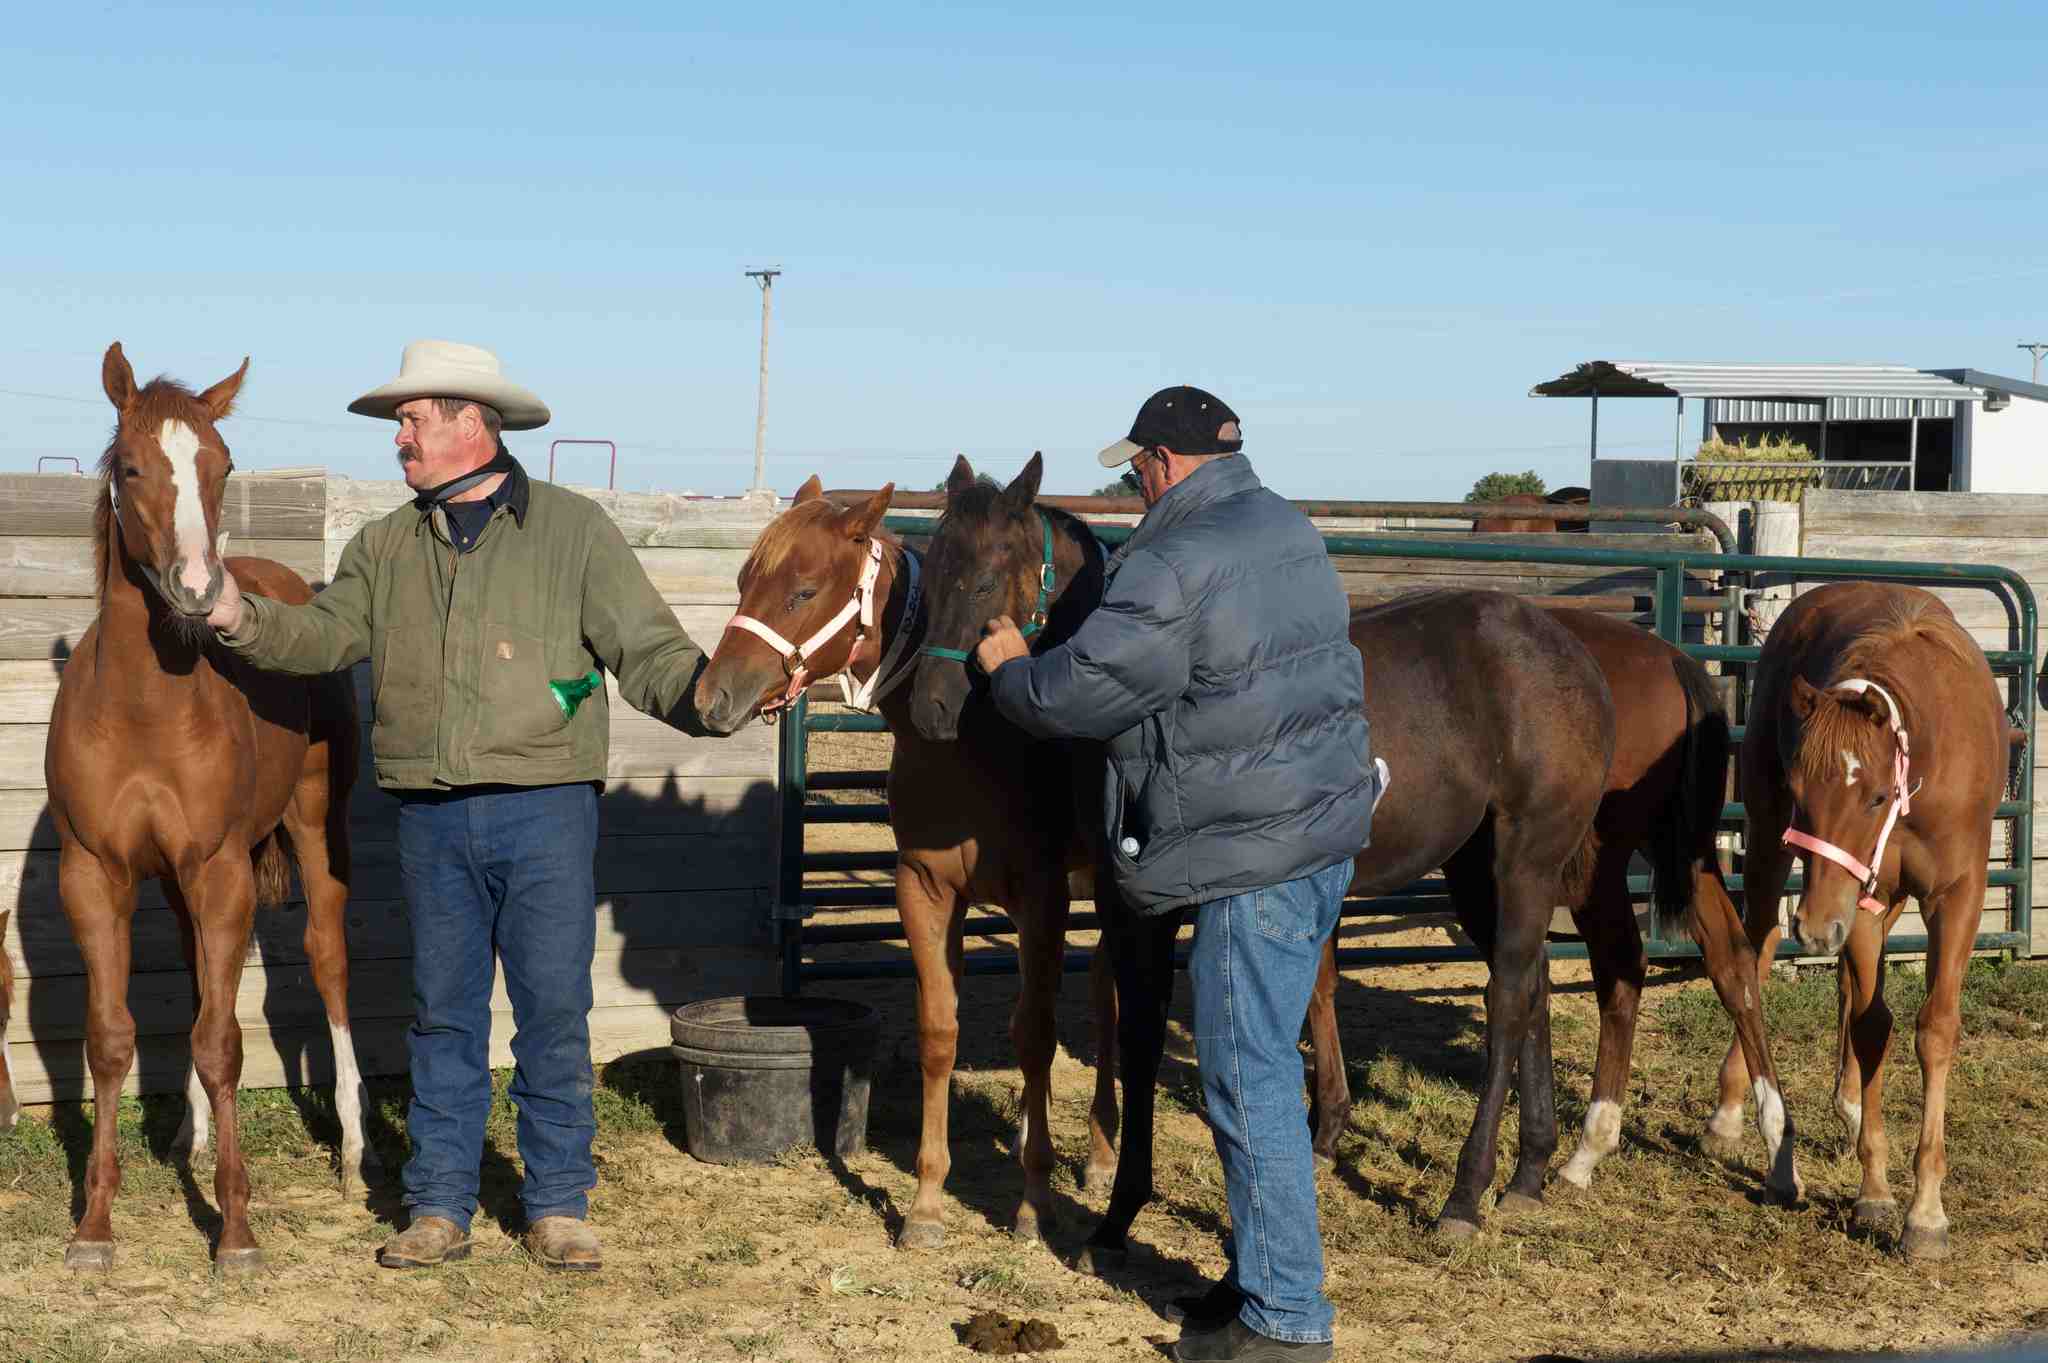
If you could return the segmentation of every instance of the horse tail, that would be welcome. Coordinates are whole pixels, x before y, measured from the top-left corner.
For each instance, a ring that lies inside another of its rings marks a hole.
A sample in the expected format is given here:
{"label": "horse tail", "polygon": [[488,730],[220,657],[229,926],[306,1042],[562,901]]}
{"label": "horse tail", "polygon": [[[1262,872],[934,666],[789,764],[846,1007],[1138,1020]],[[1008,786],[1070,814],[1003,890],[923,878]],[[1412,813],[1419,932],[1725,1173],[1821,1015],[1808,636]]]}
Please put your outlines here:
{"label": "horse tail", "polygon": [[1695,875],[1702,869],[1719,869],[1715,840],[1725,795],[1727,766],[1732,745],[1729,723],[1703,665],[1682,652],[1672,659],[1686,708],[1678,775],[1652,819],[1648,851],[1653,870],[1652,919],[1658,936],[1668,939],[1685,929],[1693,904]]}
{"label": "horse tail", "polygon": [[251,849],[258,907],[274,907],[289,901],[292,893],[295,862],[288,833],[281,824]]}

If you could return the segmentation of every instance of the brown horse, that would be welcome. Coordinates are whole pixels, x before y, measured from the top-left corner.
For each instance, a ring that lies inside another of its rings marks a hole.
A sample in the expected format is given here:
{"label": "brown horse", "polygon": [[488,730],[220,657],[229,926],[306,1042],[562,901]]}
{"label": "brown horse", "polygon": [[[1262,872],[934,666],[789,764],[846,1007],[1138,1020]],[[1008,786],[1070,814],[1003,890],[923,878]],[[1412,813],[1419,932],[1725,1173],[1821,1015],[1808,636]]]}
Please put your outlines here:
{"label": "brown horse", "polygon": [[[877,688],[876,701],[895,738],[888,784],[890,820],[897,844],[896,900],[918,979],[918,1037],[924,1081],[917,1192],[899,1237],[904,1248],[934,1248],[945,1241],[941,1194],[949,1168],[948,1097],[958,1046],[958,995],[963,969],[963,925],[970,904],[1000,904],[1017,927],[1022,980],[1010,1032],[1026,1082],[1018,1154],[1026,1180],[1014,1227],[1021,1238],[1037,1238],[1054,1220],[1050,1176],[1055,1157],[1049,1133],[1050,1070],[1056,1047],[1055,1012],[1070,901],[1066,876],[1079,847],[1067,775],[1058,758],[998,720],[971,726],[954,741],[926,741],[910,722],[902,681],[924,635],[924,613],[911,605],[916,556],[880,527],[894,488],[887,485],[862,506],[844,509],[823,498],[815,476],[799,489],[793,507],[765,529],[740,573],[739,622],[727,629],[696,687],[697,711],[715,732],[731,733],[754,715],[779,709],[809,684],[843,674]],[[1099,1050],[1086,1183],[1105,1184],[1115,1168],[1114,1003],[1106,962],[1098,961],[1092,982]],[[1064,544],[1059,560],[1063,580],[1099,573],[1100,557],[1091,540]],[[870,611],[859,605],[860,584],[870,562],[877,562]]]}
{"label": "brown horse", "polygon": [[[1585,532],[1589,528],[1586,520],[1557,520],[1535,517],[1491,517],[1476,519],[1470,529],[1475,533],[1550,533]],[[1493,499],[1498,504],[1514,506],[1583,505],[1590,499],[1583,488],[1564,488],[1547,495],[1527,493],[1512,493]]]}
{"label": "brown horse", "polygon": [[[1946,1084],[1960,1029],[1960,990],[1983,910],[1993,823],[2006,778],[2012,734],[1987,659],[1937,596],[1912,587],[1856,582],[1825,585],[1797,598],[1771,629],[1758,663],[1740,764],[1748,818],[1745,860],[1746,919],[1762,965],[1772,961],[1780,935],[1779,904],[1795,856],[1804,857],[1804,886],[1792,923],[1794,937],[1808,953],[1840,955],[1839,1062],[1834,1106],[1856,1144],[1863,1172],[1852,1220],[1866,1232],[1891,1225],[1898,1212],[1886,1179],[1887,1143],[1880,1104],[1892,1016],[1883,998],[1883,942],[1910,896],[1919,901],[1929,935],[1928,988],[1915,1033],[1924,1086],[1924,1113],[1900,1248],[1911,1259],[1941,1258],[1949,1252],[1944,1205]],[[1731,1050],[1721,1075],[1720,1110],[1739,1114],[1747,1073],[1740,1050]]]}
{"label": "brown horse", "polygon": [[[1703,665],[1655,635],[1623,620],[1582,610],[1556,609],[1550,614],[1585,646],[1600,668],[1615,703],[1615,750],[1589,844],[1595,855],[1592,874],[1568,906],[1587,945],[1601,1021],[1592,1093],[1579,1146],[1560,1172],[1565,1181],[1585,1189],[1599,1161],[1618,1148],[1639,1001],[1648,965],[1628,887],[1631,858],[1640,851],[1651,860],[1656,926],[1667,935],[1684,925],[1701,948],[1707,973],[1734,1022],[1740,1051],[1759,1080],[1758,1122],[1766,1149],[1767,1184],[1784,1199],[1800,1196],[1792,1128],[1785,1112],[1761,1017],[1755,953],[1727,890],[1715,844],[1731,752],[1729,728]],[[1315,1149],[1321,1158],[1332,1159],[1350,1107],[1334,1004],[1337,976],[1334,937],[1326,953],[1309,1019],[1313,1050]],[[1721,1145],[1740,1141],[1740,1107],[1733,1128],[1724,1124],[1709,1133]]]}
{"label": "brown horse", "polygon": [[[1384,894],[1442,866],[1461,923],[1489,961],[1487,1080],[1438,1227],[1455,1237],[1475,1234],[1496,1169],[1497,1132],[1510,1080],[1518,1080],[1521,1111],[1521,1151],[1501,1207],[1510,1211],[1538,1203],[1556,1141],[1545,937],[1554,904],[1577,896],[1592,867],[1591,829],[1615,743],[1613,707],[1598,665],[1556,618],[1501,592],[1444,591],[1402,598],[1352,615],[1350,636],[1366,659],[1365,703],[1375,750],[1392,768],[1392,783],[1374,816],[1371,846],[1358,855],[1352,894]],[[993,615],[1029,619],[1040,580],[1041,526],[1052,524],[1056,543],[1093,537],[1077,520],[1034,502],[1042,466],[1036,456],[1008,487],[954,483],[930,549],[929,637],[943,649],[970,650]],[[1100,1269],[1125,1255],[1128,1228],[1152,1194],[1152,1129],[1181,911],[1143,918],[1129,911],[1106,865],[1095,876],[1096,901],[1115,971],[1124,1084],[1124,1135],[1110,1207],[1090,1239],[1086,1262]],[[942,654],[925,657],[912,689],[919,732],[940,739],[956,725],[999,723],[964,664]],[[1090,584],[1071,584],[1062,574],[1047,618],[1066,621],[1093,608]],[[1072,744],[1100,779],[1100,745]],[[1099,810],[1099,783],[1084,798],[1087,809]]]}
{"label": "brown horse", "polygon": [[223,1221],[214,1260],[221,1271],[254,1270],[262,1261],[248,1222],[249,1184],[238,1140],[235,1099],[243,1062],[236,998],[257,907],[289,897],[294,855],[308,902],[305,950],[327,1013],[334,1051],[344,1190],[373,1166],[363,1138],[361,1086],[348,1026],[344,912],[348,879],[347,798],[356,768],[357,721],[347,678],[294,679],[258,673],[225,654],[204,622],[228,570],[247,588],[286,602],[305,603],[312,593],[290,569],[263,559],[220,560],[215,543],[230,456],[216,426],[230,411],[248,364],[199,395],[164,377],[139,388],[118,342],[105,353],[102,383],[120,418],[99,470],[105,485],[94,512],[100,611],[63,670],[46,749],[46,784],[61,847],[58,888],[88,975],[87,1057],[96,1095],[85,1211],[65,1256],[73,1269],[106,1269],[113,1263],[112,1207],[120,1182],[116,1135],[118,1099],[135,1051],[135,1024],[127,1006],[132,921],[140,882],[155,876],[179,919],[199,1007],[190,1042],[194,1088],[178,1145],[204,1149],[209,1115],[218,1132],[214,1190]]}

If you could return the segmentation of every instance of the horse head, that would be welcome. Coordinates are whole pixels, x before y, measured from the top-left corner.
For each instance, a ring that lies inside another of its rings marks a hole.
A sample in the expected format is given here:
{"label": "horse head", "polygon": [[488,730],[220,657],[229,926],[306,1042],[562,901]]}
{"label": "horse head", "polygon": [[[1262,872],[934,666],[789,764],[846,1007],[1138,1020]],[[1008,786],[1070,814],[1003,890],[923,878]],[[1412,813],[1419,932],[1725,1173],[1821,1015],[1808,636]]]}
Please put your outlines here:
{"label": "horse head", "polygon": [[1006,488],[977,477],[964,456],[958,458],[946,482],[947,504],[926,553],[927,635],[910,696],[913,721],[920,735],[935,742],[955,740],[972,683],[969,661],[989,619],[1006,614],[1023,628],[1039,610],[1045,578],[1047,527],[1034,507],[1043,471],[1043,456],[1036,453]]}
{"label": "horse head", "polygon": [[700,719],[713,733],[730,734],[755,715],[780,708],[808,684],[840,673],[852,664],[859,631],[851,616],[834,629],[827,628],[857,593],[875,535],[893,496],[893,484],[886,485],[861,506],[843,508],[825,498],[815,475],[800,488],[791,507],[764,529],[738,576],[741,602],[697,683],[693,699]]}
{"label": "horse head", "polygon": [[205,617],[222,588],[224,570],[216,548],[223,489],[234,463],[215,425],[228,416],[248,368],[247,358],[239,369],[199,395],[163,376],[140,388],[118,341],[105,352],[102,374],[103,388],[118,414],[117,428],[99,467],[106,486],[107,548],[116,544],[171,610],[191,620]]}
{"label": "horse head", "polygon": [[1783,766],[1795,816],[1785,841],[1806,851],[1807,875],[1791,929],[1802,948],[1813,954],[1835,954],[1846,942],[1859,907],[1885,906],[1878,881],[1896,885],[1896,875],[1884,878],[1885,851],[1889,846],[1896,866],[1895,823],[1909,808],[1906,735],[1896,729],[1892,698],[1875,684],[1820,687],[1794,676],[1788,698],[1794,725],[1780,726]]}

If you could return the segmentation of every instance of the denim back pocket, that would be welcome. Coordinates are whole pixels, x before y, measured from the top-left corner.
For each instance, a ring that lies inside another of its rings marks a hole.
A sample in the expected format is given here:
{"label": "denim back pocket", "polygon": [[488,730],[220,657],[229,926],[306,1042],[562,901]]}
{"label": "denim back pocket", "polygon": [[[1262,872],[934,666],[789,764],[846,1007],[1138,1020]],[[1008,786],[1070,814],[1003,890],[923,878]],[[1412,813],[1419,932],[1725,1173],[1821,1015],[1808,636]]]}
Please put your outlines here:
{"label": "denim back pocket", "polygon": [[1262,935],[1282,943],[1307,943],[1319,939],[1316,897],[1310,891],[1310,881],[1302,880],[1266,887],[1253,893],[1252,925]]}

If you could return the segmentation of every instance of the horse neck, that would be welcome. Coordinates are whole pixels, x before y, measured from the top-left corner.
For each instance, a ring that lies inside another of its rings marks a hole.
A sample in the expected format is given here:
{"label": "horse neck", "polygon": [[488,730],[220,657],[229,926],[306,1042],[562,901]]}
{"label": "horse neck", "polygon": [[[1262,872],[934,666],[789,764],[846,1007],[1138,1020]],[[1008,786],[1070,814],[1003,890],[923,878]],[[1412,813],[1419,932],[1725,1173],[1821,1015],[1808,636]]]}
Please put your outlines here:
{"label": "horse neck", "polygon": [[1105,557],[1085,523],[1056,516],[1051,518],[1054,529],[1056,587],[1047,604],[1047,626],[1042,647],[1051,647],[1068,639],[1100,602],[1102,585],[1101,578]]}
{"label": "horse neck", "polygon": [[[906,625],[903,617],[908,606],[907,548],[895,540],[880,539],[884,552],[875,587],[876,597],[884,604],[878,613],[874,631],[853,653],[845,670],[857,683],[865,683],[880,665],[892,642]],[[922,630],[922,615],[907,624],[914,630]]]}
{"label": "horse neck", "polygon": [[102,568],[94,644],[99,654],[95,668],[96,694],[160,699],[168,687],[196,687],[204,669],[205,647],[182,637],[169,627],[168,610],[127,552],[117,519],[109,518]]}

